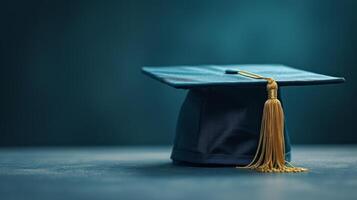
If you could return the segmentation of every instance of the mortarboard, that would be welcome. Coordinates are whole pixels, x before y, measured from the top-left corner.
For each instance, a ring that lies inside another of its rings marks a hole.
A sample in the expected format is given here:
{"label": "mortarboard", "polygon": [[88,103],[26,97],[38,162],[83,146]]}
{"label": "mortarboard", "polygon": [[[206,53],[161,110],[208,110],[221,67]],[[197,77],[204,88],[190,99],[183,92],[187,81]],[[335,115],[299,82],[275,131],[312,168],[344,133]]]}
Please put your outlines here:
{"label": "mortarboard", "polygon": [[189,91],[183,103],[179,114],[171,157],[174,163],[207,165],[205,164],[242,166],[264,172],[294,172],[307,171],[303,168],[293,167],[289,162],[291,158],[291,148],[287,130],[284,124],[285,120],[283,112],[280,91],[277,86],[286,86],[309,85],[340,83],[344,82],[344,78],[328,76],[281,65],[252,65],[216,65],[194,66],[150,67],[143,67],[142,71],[149,76],[175,88],[188,89]]}

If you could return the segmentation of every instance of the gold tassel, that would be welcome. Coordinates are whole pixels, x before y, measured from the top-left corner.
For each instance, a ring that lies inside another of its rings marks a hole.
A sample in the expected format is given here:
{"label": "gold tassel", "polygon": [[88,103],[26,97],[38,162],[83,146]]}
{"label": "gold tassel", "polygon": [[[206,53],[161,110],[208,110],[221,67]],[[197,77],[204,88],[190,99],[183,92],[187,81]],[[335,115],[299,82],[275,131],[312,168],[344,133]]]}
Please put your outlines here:
{"label": "gold tassel", "polygon": [[284,125],[284,115],[282,107],[280,102],[277,97],[278,92],[278,85],[274,79],[270,78],[263,77],[259,75],[248,72],[242,71],[237,72],[244,76],[257,79],[263,79],[268,81],[267,86],[268,98],[264,105],[263,113],[260,132],[260,137],[256,153],[251,163],[242,168],[247,168],[256,170],[260,172],[276,172],[280,173],[285,172],[304,172],[308,169],[299,167],[295,167],[285,160]]}

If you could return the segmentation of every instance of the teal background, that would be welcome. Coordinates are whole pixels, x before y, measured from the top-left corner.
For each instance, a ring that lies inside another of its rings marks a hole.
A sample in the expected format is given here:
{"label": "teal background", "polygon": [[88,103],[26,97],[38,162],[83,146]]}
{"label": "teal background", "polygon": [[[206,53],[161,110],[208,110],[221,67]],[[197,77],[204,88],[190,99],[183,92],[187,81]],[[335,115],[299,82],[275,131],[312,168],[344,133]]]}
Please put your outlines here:
{"label": "teal background", "polygon": [[347,80],[346,84],[304,87],[291,87],[283,89],[288,125],[293,143],[357,143],[355,123],[357,83],[356,79],[357,43],[357,1],[304,0],[300,1],[238,1],[182,0],[160,1],[156,0],[100,1],[2,1],[1,12],[0,50],[1,55],[0,141],[0,146],[63,145],[142,145],[171,144],[174,134],[177,115],[186,91],[173,89],[141,74],[140,69],[142,65],[181,65],[249,63],[279,63],[329,75],[344,76]]}

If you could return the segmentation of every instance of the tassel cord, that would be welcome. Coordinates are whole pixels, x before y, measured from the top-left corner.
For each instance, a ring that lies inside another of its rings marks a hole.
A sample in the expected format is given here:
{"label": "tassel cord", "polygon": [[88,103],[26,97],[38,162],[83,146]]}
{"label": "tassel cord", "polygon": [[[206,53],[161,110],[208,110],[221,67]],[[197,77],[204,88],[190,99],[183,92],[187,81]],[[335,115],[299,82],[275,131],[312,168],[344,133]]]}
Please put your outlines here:
{"label": "tassel cord", "polygon": [[285,160],[284,118],[284,113],[280,102],[277,97],[278,86],[275,80],[271,78],[264,77],[250,72],[242,71],[238,71],[238,74],[248,77],[256,79],[263,79],[267,81],[267,86],[268,98],[264,105],[263,113],[260,132],[259,140],[256,152],[252,160],[248,165],[241,167],[236,168],[244,168],[253,169],[260,172],[276,172],[280,173],[285,172],[304,172],[308,169],[293,166],[293,165]]}

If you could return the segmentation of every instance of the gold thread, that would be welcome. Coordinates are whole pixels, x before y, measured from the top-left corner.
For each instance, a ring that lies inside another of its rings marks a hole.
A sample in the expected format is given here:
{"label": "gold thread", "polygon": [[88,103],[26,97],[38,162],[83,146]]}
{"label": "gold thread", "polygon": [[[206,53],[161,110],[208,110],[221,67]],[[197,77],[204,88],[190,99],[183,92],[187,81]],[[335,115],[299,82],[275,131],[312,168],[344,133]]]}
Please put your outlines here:
{"label": "gold thread", "polygon": [[284,128],[284,114],[283,109],[279,100],[277,97],[278,85],[274,79],[261,76],[250,72],[242,71],[238,71],[239,74],[248,77],[256,79],[262,79],[267,80],[267,86],[268,98],[264,105],[262,120],[261,124],[259,140],[257,149],[253,159],[247,166],[236,168],[247,168],[256,170],[260,172],[274,172],[278,173],[287,172],[285,173],[294,172],[303,172],[308,171],[306,168],[296,167],[290,163],[285,160],[285,151]]}

